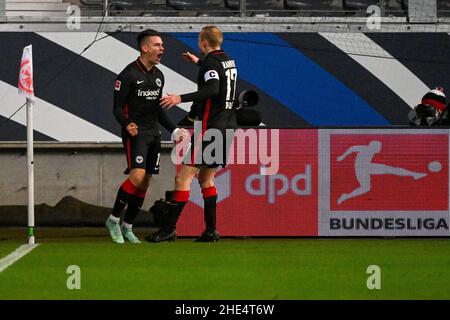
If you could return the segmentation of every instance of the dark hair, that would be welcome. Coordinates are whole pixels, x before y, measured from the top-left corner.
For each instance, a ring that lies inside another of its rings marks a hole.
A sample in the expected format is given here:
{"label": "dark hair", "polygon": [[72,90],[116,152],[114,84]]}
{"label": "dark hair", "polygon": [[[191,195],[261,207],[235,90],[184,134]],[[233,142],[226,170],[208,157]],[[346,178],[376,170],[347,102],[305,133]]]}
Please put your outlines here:
{"label": "dark hair", "polygon": [[141,49],[141,45],[143,41],[146,37],[155,36],[161,37],[161,34],[155,30],[151,29],[146,29],[138,34],[137,37],[137,45],[139,52]]}

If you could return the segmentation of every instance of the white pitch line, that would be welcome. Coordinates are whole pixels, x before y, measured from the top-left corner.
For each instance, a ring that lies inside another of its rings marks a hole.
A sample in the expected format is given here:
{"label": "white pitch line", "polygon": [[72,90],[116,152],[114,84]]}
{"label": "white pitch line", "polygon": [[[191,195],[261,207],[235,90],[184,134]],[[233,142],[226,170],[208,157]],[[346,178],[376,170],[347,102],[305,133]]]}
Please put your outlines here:
{"label": "white pitch line", "polygon": [[0,260],[0,273],[2,272],[17,261],[30,252],[40,244],[28,245],[30,244],[24,244],[18,248],[13,252],[7,256],[1,259]]}

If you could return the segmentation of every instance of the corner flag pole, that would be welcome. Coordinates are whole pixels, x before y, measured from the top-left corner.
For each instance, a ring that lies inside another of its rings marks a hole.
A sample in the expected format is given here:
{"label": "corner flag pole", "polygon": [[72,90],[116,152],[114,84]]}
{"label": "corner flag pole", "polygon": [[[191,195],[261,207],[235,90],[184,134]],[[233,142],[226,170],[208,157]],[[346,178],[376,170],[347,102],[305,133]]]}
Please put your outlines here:
{"label": "corner flag pole", "polygon": [[35,224],[34,209],[34,149],[33,126],[33,114],[34,100],[33,72],[32,49],[32,44],[24,48],[20,68],[18,84],[19,93],[26,96],[27,131],[27,156],[28,178],[28,243],[31,245],[35,244],[34,229]]}
{"label": "corner flag pole", "polygon": [[28,234],[28,242],[30,245],[35,244],[34,229],[35,224],[34,213],[34,148],[33,125],[33,101],[27,97],[26,101],[27,113],[27,153],[28,175]]}

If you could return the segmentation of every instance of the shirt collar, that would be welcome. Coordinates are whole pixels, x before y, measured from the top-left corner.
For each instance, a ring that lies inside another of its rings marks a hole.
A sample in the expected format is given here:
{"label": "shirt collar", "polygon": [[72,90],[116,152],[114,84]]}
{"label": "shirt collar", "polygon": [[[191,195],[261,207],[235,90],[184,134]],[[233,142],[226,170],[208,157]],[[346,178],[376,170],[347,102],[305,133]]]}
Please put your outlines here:
{"label": "shirt collar", "polygon": [[139,58],[137,58],[136,62],[139,68],[142,72],[147,73],[154,74],[156,69],[154,65],[150,70],[147,70],[146,66],[143,64]]}
{"label": "shirt collar", "polygon": [[207,56],[212,55],[216,55],[223,54],[224,52],[221,48],[220,50],[216,50],[212,51],[211,52],[207,54]]}

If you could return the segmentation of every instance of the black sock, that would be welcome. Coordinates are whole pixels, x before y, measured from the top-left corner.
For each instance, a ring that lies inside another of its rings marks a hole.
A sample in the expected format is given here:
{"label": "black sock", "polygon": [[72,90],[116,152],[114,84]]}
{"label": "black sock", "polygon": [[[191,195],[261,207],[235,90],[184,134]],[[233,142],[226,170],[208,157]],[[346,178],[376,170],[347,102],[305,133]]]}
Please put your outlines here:
{"label": "black sock", "polygon": [[144,198],[136,196],[137,195],[132,195],[129,200],[127,210],[125,214],[124,221],[125,223],[130,224],[132,225],[140,210],[143,204],[144,200]]}
{"label": "black sock", "polygon": [[113,209],[111,214],[116,217],[120,218],[122,212],[127,205],[130,199],[133,195],[128,193],[121,187],[120,187],[117,194]]}
{"label": "black sock", "polygon": [[176,225],[183,209],[187,202],[189,198],[190,190],[184,191],[180,191],[176,190],[171,193],[166,194],[166,196],[171,196],[171,201],[167,204],[169,207],[169,211],[167,215],[163,218],[163,222],[161,227],[164,231],[168,233],[172,232],[176,229]]}
{"label": "black sock", "polygon": [[211,196],[207,198],[204,198],[204,218],[206,227],[206,231],[209,233],[213,233],[216,229],[216,213],[217,195],[213,196]]}
{"label": "black sock", "polygon": [[168,204],[169,208],[169,212],[167,213],[163,219],[163,222],[161,227],[165,232],[169,233],[173,232],[176,228],[176,225],[181,214],[183,209],[187,202],[177,202],[173,201],[169,203]]}
{"label": "black sock", "polygon": [[206,228],[207,233],[213,233],[216,229],[216,214],[217,194],[217,190],[215,186],[208,187],[202,188],[202,192],[204,201],[204,217]]}
{"label": "black sock", "polygon": [[173,197],[173,195],[175,191],[169,190],[170,191],[166,191],[165,194],[165,201],[171,201]]}

